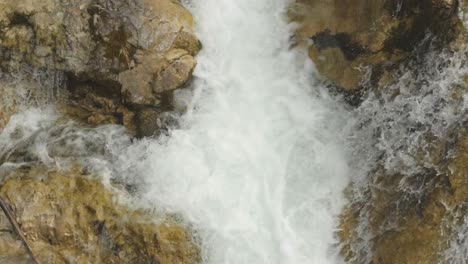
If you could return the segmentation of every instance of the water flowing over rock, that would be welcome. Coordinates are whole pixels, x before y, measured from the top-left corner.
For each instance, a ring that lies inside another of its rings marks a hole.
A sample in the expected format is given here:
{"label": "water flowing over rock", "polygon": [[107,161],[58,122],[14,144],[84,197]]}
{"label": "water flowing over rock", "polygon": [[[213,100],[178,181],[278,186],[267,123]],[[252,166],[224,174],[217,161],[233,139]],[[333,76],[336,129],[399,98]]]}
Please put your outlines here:
{"label": "water flowing over rock", "polygon": [[[256,264],[411,263],[422,264],[443,263],[466,264],[468,260],[468,39],[468,0],[208,0],[186,1],[172,0],[0,0],[0,197],[6,201],[37,256],[45,263],[157,263]],[[4,216],[0,214],[0,263],[27,263],[31,260]],[[203,41],[204,51],[194,32],[191,10],[197,19],[197,35]]]}
{"label": "water flowing over rock", "polygon": [[352,158],[353,179],[346,193],[351,202],[343,211],[339,234],[344,260],[351,263],[466,263],[468,256],[467,222],[468,188],[467,152],[468,98],[467,36],[465,26],[467,5],[465,1],[354,1],[348,3],[337,1],[296,1],[289,15],[299,23],[297,38],[300,44],[310,45],[309,56],[315,63],[318,71],[342,91],[345,99],[355,107],[354,114],[356,119],[350,123],[352,133],[348,138]]}
{"label": "water flowing over rock", "polygon": [[[158,216],[142,211],[130,210],[127,203],[119,203],[116,194],[125,193],[128,197],[128,186],[113,187],[108,180],[102,178],[104,172],[89,169],[90,160],[105,163],[105,155],[109,156],[109,139],[116,130],[124,141],[130,140],[127,136],[151,136],[160,132],[160,114],[173,109],[172,93],[190,83],[196,63],[194,57],[202,47],[192,31],[193,23],[192,16],[179,1],[167,0],[74,0],[18,1],[0,0],[0,127],[0,196],[7,201],[15,217],[40,260],[45,263],[200,263],[199,250],[193,239],[193,234],[179,222],[162,215]],[[4,216],[0,214],[1,231],[0,238],[0,263],[31,263],[27,253]],[[106,126],[107,123],[126,126],[125,134],[119,126]],[[67,170],[71,162],[77,166]]]}
{"label": "water flowing over rock", "polygon": [[[161,111],[170,109],[170,99],[172,91],[182,87],[190,81],[192,72],[196,64],[194,56],[200,48],[199,42],[192,32],[193,22],[191,15],[178,1],[162,0],[79,0],[69,1],[49,0],[36,2],[23,0],[17,1],[0,1],[0,68],[4,74],[19,75],[29,75],[25,78],[33,79],[30,75],[53,75],[51,82],[56,86],[57,92],[63,94],[66,86],[71,94],[66,101],[70,114],[84,121],[92,124],[113,123],[126,125],[132,133],[140,124],[133,121],[133,117],[142,109],[149,108]],[[31,70],[25,71],[26,66]]]}

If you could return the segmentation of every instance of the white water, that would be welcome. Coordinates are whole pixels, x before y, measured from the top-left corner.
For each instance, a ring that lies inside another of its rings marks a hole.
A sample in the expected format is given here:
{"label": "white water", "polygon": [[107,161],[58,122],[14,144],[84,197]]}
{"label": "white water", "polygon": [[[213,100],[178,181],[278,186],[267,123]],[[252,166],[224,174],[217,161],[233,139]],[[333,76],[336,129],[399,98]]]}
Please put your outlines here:
{"label": "white water", "polygon": [[[205,46],[199,57],[193,98],[185,96],[192,92],[186,89],[176,92],[184,96],[178,101],[189,101],[188,113],[180,120],[181,128],[170,131],[166,137],[132,142],[118,126],[104,126],[92,129],[69,123],[59,123],[58,114],[43,102],[53,97],[58,77],[25,69],[44,94],[38,101],[26,87],[21,87],[21,75],[6,80],[13,89],[6,89],[1,103],[8,107],[16,105],[18,112],[0,133],[0,178],[19,167],[39,162],[59,169],[77,161],[108,183],[110,177],[120,177],[134,188],[138,206],[181,215],[199,240],[204,263],[335,263],[340,261],[336,254],[335,239],[336,217],[344,203],[342,192],[348,181],[348,174],[352,174],[353,202],[362,206],[372,206],[368,196],[369,185],[374,179],[368,173],[380,164],[388,171],[401,173],[408,179],[429,168],[437,170],[430,158],[431,135],[451,140],[450,132],[467,123],[468,95],[456,98],[457,89],[462,91],[463,77],[467,74],[466,47],[457,53],[431,53],[400,70],[398,83],[385,87],[385,94],[376,96],[371,93],[353,113],[337,110],[334,102],[313,85],[311,66],[299,63],[307,55],[288,50],[290,29],[285,20],[286,0],[193,0],[192,12],[196,15],[198,35]],[[452,232],[450,240],[441,242],[441,263],[465,263],[468,256],[468,219],[462,206],[447,216],[440,232]],[[373,239],[365,207],[361,207],[356,239],[351,245],[356,257],[350,262],[367,263],[372,259]],[[399,199],[423,197],[426,190],[401,181],[400,188],[411,196],[402,195]],[[398,210],[387,214],[388,221],[402,216]],[[381,231],[393,230],[395,226],[384,224]],[[346,158],[345,147],[353,151],[353,155]],[[421,161],[420,149],[427,151]],[[350,131],[341,132],[346,125]]]}
{"label": "white water", "polygon": [[[6,161],[0,168],[4,170],[38,160],[44,163],[59,166],[70,157],[83,161],[85,165],[101,169],[97,175],[108,176],[111,169],[114,177],[123,177],[124,182],[136,185],[139,206],[179,214],[193,227],[199,240],[204,263],[260,264],[264,263],[299,264],[303,263],[322,264],[339,262],[334,235],[338,216],[345,201],[342,193],[348,182],[348,170],[341,130],[346,120],[345,112],[339,111],[334,101],[313,84],[311,66],[299,59],[308,57],[288,49],[292,30],[286,21],[285,11],[289,3],[285,0],[196,0],[191,7],[197,22],[197,34],[205,46],[199,56],[193,93],[187,112],[180,121],[181,126],[160,139],[146,139],[133,143],[115,126],[106,126],[95,129],[83,129],[70,124],[55,125],[57,115],[49,108],[32,108],[13,117],[0,135],[0,161]],[[22,152],[31,154],[26,159]]]}
{"label": "white water", "polygon": [[324,264],[338,261],[333,249],[337,215],[344,203],[342,192],[347,183],[347,165],[337,131],[344,118],[323,95],[319,95],[318,88],[313,88],[308,77],[312,73],[303,65],[298,64],[294,52],[287,50],[291,28],[287,24],[285,14],[288,2],[281,0],[196,0],[191,7],[197,22],[197,34],[205,46],[198,58],[199,65],[195,73],[196,79],[193,101],[188,112],[181,120],[181,128],[170,132],[169,136],[158,141],[149,139],[133,144],[117,163],[128,177],[126,181],[133,181],[141,186],[142,206],[161,208],[167,212],[180,214],[192,224],[200,239],[204,263],[231,263],[238,264],[285,263],[289,264],[311,263]]}

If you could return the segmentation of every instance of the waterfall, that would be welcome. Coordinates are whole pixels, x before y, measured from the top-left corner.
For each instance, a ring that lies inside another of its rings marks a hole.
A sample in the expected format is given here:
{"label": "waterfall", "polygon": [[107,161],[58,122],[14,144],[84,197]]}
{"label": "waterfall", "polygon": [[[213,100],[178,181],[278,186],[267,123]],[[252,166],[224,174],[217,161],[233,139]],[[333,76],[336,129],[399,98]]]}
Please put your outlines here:
{"label": "waterfall", "polygon": [[115,163],[125,181],[137,186],[141,207],[160,208],[167,213],[181,214],[194,227],[200,240],[203,263],[269,263],[336,263],[338,256],[333,247],[338,242],[334,236],[338,215],[345,202],[342,193],[348,182],[346,157],[340,135],[346,116],[320,88],[313,85],[312,66],[297,58],[307,58],[298,51],[289,50],[289,37],[294,29],[288,24],[285,14],[289,1],[277,0],[202,0],[189,4],[197,22],[197,34],[205,47],[198,57],[199,65],[196,70],[191,99],[187,112],[179,121],[179,127],[158,139],[144,139],[129,146]]}
{"label": "waterfall", "polygon": [[348,184],[348,165],[343,130],[349,115],[313,78],[313,66],[303,51],[291,49],[290,37],[295,28],[287,22],[286,13],[289,4],[288,0],[201,0],[187,3],[197,22],[197,33],[204,47],[199,55],[195,78],[191,88],[177,92],[174,99],[180,103],[186,101],[186,112],[178,120],[178,125],[160,137],[132,140],[117,126],[103,126],[96,128],[81,128],[74,123],[61,122],[53,107],[37,105],[21,108],[0,135],[0,160],[5,163],[0,167],[0,174],[25,164],[38,161],[47,165],[61,167],[77,160],[83,164],[85,170],[92,170],[108,183],[110,179],[132,186],[132,202],[136,207],[157,210],[172,216],[177,216],[192,229],[201,249],[203,263],[288,264],[313,263],[322,264],[339,262],[336,236],[337,217],[346,201],[342,192]]}

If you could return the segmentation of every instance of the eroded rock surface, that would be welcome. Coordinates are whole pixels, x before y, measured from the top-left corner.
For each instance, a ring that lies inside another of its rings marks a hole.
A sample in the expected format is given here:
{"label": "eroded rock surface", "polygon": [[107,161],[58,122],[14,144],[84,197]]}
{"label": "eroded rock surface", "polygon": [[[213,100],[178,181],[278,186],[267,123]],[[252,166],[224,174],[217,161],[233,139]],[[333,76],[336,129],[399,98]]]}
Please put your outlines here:
{"label": "eroded rock surface", "polygon": [[296,34],[298,41],[304,45],[309,46],[309,55],[320,73],[346,91],[354,93],[363,88],[363,82],[370,78],[376,83],[380,80],[387,69],[397,65],[410,56],[413,51],[419,49],[424,49],[424,40],[429,37],[433,40],[437,39],[438,45],[443,45],[456,39],[463,28],[463,24],[458,17],[459,1],[431,0],[392,1],[384,0],[296,0],[290,12],[290,17],[301,25]]}
{"label": "eroded rock surface", "polygon": [[30,71],[24,72],[25,65],[33,69],[36,75],[40,72],[54,75],[57,89],[67,88],[72,93],[66,104],[74,106],[69,112],[83,121],[93,124],[108,123],[125,124],[133,133],[137,127],[132,118],[137,112],[145,108],[164,110],[171,108],[170,99],[173,90],[181,88],[190,81],[192,72],[197,63],[193,56],[200,50],[200,43],[192,32],[193,22],[191,14],[177,1],[165,0],[84,0],[62,1],[58,0],[34,1],[21,0],[17,1],[2,0],[0,4],[0,68],[4,74],[35,75]]}
{"label": "eroded rock surface", "polygon": [[[192,32],[193,23],[192,16],[179,1],[169,0],[70,0],[20,1],[0,0],[0,132],[5,133],[5,128],[13,115],[52,103],[57,106],[57,131],[64,129],[91,131],[88,127],[109,124],[124,125],[129,134],[142,137],[157,134],[161,124],[160,115],[173,109],[171,93],[190,84],[196,62],[194,57],[202,46]],[[96,138],[88,138],[88,145],[67,147],[73,140],[66,137],[60,142],[46,144],[49,152],[41,159],[32,153],[37,135],[51,128],[45,117],[24,122],[38,122],[39,130],[30,135],[13,126],[9,127],[12,138],[5,134],[0,160],[2,179],[0,186],[0,196],[7,202],[26,236],[42,263],[196,263],[200,261],[198,248],[193,243],[191,234],[183,227],[170,220],[156,223],[153,216],[141,211],[134,211],[116,201],[111,188],[105,188],[101,182],[77,168],[67,171],[56,171],[54,165],[60,157],[71,161],[98,154],[104,142],[93,142]],[[0,212],[0,263],[31,263],[27,253],[4,216]],[[13,165],[24,162],[31,165],[15,170]],[[70,118],[80,122],[69,123]]]}
{"label": "eroded rock surface", "polygon": [[[68,171],[51,171],[41,166],[20,169],[8,175],[0,187],[0,195],[8,204],[37,256],[44,263],[183,263],[200,263],[198,248],[193,244],[191,236],[185,229],[169,220],[158,223],[154,223],[154,217],[140,211],[133,211],[116,202],[116,198],[100,182],[76,168]],[[31,263],[23,245],[14,233],[5,216],[0,212],[0,263]]]}
{"label": "eroded rock surface", "polygon": [[347,263],[417,263],[421,264],[444,263],[467,263],[468,227],[467,209],[468,201],[467,135],[468,110],[466,100],[468,94],[467,47],[466,21],[467,2],[445,0],[399,1],[373,0],[346,1],[324,0],[297,0],[289,13],[291,18],[300,24],[296,36],[299,45],[305,45],[319,72],[344,94],[345,99],[353,106],[356,120],[355,130],[349,140],[354,149],[352,184],[346,189],[350,203],[343,211],[338,234],[341,241],[341,253]]}
{"label": "eroded rock surface", "polygon": [[[454,153],[437,164],[438,170],[429,171],[414,177],[405,177],[405,175],[388,174],[382,169],[375,171],[372,177],[375,181],[371,183],[369,198],[372,200],[367,203],[362,203],[353,204],[344,210],[339,233],[344,246],[342,251],[346,260],[351,263],[361,263],[363,259],[371,260],[377,263],[463,263],[462,260],[454,261],[458,257],[464,259],[464,253],[460,251],[451,256],[450,251],[458,247],[462,249],[466,239],[460,229],[467,224],[464,218],[468,211],[468,166],[468,135],[465,130],[460,138],[456,140]],[[420,189],[412,192],[408,188]],[[373,245],[370,249],[367,245]],[[365,223],[360,221],[370,221]]]}

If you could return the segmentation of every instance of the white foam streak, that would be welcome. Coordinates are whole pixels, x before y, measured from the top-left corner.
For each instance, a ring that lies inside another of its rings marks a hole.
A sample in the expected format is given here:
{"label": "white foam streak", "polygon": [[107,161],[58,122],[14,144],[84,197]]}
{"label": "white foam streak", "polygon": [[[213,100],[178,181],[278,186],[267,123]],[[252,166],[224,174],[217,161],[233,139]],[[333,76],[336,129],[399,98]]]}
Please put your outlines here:
{"label": "white foam streak", "polygon": [[157,141],[145,140],[131,146],[118,163],[131,179],[142,186],[143,206],[162,208],[169,212],[181,213],[198,230],[202,246],[204,263],[293,263],[332,263],[338,260],[329,250],[336,241],[333,236],[338,214],[344,202],[342,191],[347,184],[347,165],[338,137],[342,114],[325,105],[326,99],[319,100],[317,93],[312,91],[309,72],[297,64],[294,52],[288,51],[289,29],[283,15],[288,1],[252,0],[201,0],[193,3],[192,10],[198,23],[198,34],[205,46],[198,58],[199,65],[196,71],[195,94],[191,107],[182,120],[182,128],[171,131],[170,136]]}

